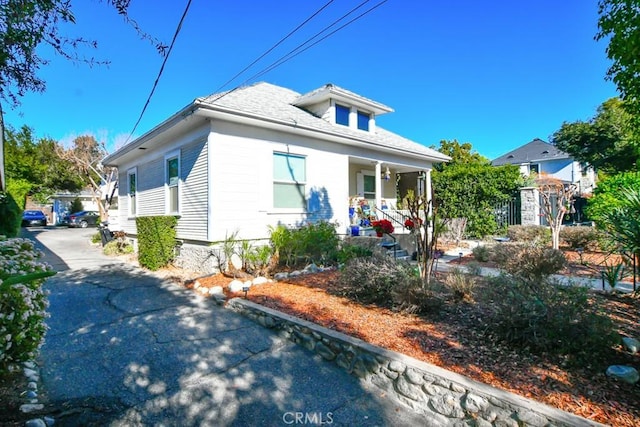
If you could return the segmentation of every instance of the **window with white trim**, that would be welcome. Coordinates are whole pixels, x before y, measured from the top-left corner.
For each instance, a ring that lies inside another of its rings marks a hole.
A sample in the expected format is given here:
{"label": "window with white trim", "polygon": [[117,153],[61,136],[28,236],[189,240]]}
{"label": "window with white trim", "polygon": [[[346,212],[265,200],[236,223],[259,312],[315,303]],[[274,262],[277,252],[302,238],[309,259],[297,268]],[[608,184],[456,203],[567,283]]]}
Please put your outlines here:
{"label": "window with white trim", "polygon": [[358,110],[357,113],[357,128],[364,131],[369,131],[369,126],[371,114]]}
{"label": "window with white trim", "polygon": [[165,183],[166,191],[166,211],[170,214],[175,214],[179,213],[179,192],[180,170],[179,151],[165,156],[165,173],[166,179]]}
{"label": "window with white trim", "polygon": [[306,157],[301,155],[296,155],[278,152],[274,152],[273,157],[273,208],[295,208],[304,209],[306,206]]}
{"label": "window with white trim", "polygon": [[137,171],[135,168],[127,171],[127,188],[128,210],[128,217],[135,217],[137,213]]}
{"label": "window with white trim", "polygon": [[339,104],[335,104],[335,123],[340,125],[349,126],[350,108],[351,107],[341,105]]}

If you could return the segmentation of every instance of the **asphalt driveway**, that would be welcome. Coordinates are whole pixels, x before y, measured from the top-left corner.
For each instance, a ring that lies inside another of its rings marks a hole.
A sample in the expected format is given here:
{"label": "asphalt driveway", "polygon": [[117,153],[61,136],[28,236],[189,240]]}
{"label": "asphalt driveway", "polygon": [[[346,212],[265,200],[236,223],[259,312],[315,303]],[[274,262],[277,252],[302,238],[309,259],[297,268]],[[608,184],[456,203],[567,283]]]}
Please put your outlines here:
{"label": "asphalt driveway", "polygon": [[373,389],[369,389],[340,368],[297,346],[241,316],[225,309],[171,282],[102,254],[99,248],[90,245],[89,238],[95,230],[42,228],[25,231],[25,236],[36,240],[50,262],[59,273],[47,281],[46,288],[50,291],[49,330],[38,362],[41,368],[41,394],[57,426],[95,425],[130,426],[140,425],[175,426],[197,426],[248,425],[273,426],[310,424],[335,425],[428,425],[429,421]]}

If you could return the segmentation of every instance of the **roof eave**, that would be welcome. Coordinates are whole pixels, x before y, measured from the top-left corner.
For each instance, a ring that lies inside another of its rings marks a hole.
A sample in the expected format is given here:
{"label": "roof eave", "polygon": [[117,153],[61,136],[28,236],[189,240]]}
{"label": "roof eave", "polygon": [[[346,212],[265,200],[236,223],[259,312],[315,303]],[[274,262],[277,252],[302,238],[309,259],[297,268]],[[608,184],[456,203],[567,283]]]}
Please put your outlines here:
{"label": "roof eave", "polygon": [[246,123],[252,121],[259,121],[262,125],[267,124],[274,129],[283,130],[293,133],[298,133],[317,136],[319,134],[332,141],[350,145],[372,146],[379,151],[398,154],[416,156],[430,162],[446,162],[451,160],[451,158],[443,154],[433,156],[421,153],[396,147],[390,147],[368,140],[364,139],[297,124],[293,122],[273,118],[223,107],[218,105],[204,104],[200,104],[198,109],[194,113],[195,115],[235,122]]}
{"label": "roof eave", "polygon": [[187,105],[164,121],[147,132],[114,152],[108,155],[102,160],[102,164],[106,166],[115,166],[114,161],[137,149],[160,134],[173,127],[190,115],[197,109],[200,104],[200,100],[199,98]]}

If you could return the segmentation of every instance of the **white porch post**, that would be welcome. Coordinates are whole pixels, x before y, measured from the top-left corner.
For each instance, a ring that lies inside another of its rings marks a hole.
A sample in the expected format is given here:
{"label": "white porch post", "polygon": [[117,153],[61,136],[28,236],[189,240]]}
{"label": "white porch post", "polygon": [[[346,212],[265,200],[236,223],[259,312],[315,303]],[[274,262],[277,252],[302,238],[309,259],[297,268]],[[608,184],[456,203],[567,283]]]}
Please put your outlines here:
{"label": "white porch post", "polygon": [[381,180],[382,171],[381,162],[377,162],[375,166],[375,207],[379,209],[381,207],[382,197],[382,178]]}
{"label": "white porch post", "polygon": [[431,169],[427,169],[425,172],[425,199],[428,204],[429,208],[429,215],[432,215],[432,208],[431,201],[432,197],[431,176]]}

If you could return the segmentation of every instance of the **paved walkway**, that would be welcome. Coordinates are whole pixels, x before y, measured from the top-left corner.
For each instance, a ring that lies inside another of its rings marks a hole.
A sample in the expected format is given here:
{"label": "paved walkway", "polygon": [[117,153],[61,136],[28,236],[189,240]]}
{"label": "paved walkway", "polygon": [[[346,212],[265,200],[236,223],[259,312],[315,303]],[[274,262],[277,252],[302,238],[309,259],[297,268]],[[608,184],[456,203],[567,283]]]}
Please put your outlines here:
{"label": "paved walkway", "polygon": [[[147,425],[170,426],[197,426],[250,425],[271,426],[319,423],[337,425],[429,425],[428,421],[377,391],[365,388],[355,377],[239,315],[214,305],[212,301],[151,274],[104,256],[84,240],[59,242],[55,234],[63,230],[48,230],[30,235],[47,249],[47,258],[61,272],[48,281],[46,286],[50,291],[50,327],[39,361],[44,402],[57,426],[98,425],[124,426]],[[79,250],[69,251],[73,245],[81,245]]]}

